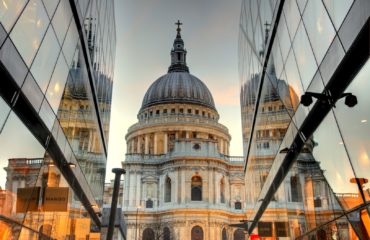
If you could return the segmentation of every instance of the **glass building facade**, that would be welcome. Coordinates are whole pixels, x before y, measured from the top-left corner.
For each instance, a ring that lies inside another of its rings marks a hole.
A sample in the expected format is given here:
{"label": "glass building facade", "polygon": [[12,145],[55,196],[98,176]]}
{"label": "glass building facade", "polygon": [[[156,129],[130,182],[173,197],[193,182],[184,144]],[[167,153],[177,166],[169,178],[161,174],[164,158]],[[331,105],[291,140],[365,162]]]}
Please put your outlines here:
{"label": "glass building facade", "polygon": [[370,239],[370,125],[369,93],[370,89],[370,0],[242,0],[239,37],[239,53],[240,93],[245,161],[245,183],[247,203],[247,221],[244,225],[250,235],[264,239]]}
{"label": "glass building facade", "polygon": [[106,165],[116,40],[114,10],[114,1],[106,0],[1,0],[0,5],[0,180],[0,239],[100,239],[101,212]]}

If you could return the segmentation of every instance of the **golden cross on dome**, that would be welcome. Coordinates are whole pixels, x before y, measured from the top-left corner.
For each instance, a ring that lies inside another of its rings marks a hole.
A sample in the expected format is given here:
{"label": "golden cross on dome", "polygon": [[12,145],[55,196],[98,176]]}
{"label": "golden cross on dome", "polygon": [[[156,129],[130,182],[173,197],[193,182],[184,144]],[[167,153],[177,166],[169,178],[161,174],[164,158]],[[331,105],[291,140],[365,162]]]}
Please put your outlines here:
{"label": "golden cross on dome", "polygon": [[180,25],[184,24],[182,23],[178,20],[179,21],[174,24],[177,25],[177,30],[178,34],[179,34],[181,30]]}

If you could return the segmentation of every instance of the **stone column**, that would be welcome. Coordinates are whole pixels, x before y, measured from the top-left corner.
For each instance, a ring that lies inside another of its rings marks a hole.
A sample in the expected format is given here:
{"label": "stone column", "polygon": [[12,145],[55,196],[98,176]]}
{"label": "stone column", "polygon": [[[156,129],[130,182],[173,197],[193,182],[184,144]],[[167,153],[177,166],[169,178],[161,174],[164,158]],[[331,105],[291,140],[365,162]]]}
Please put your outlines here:
{"label": "stone column", "polygon": [[[214,180],[215,184],[215,200],[216,204],[220,204],[221,200],[220,202],[220,193],[219,178],[219,174],[216,173],[215,176]],[[226,196],[225,197],[226,199]]]}
{"label": "stone column", "polygon": [[213,169],[212,169],[208,171],[209,185],[209,202],[210,204],[214,203],[214,183],[215,185],[214,181],[213,174],[214,176]]}
{"label": "stone column", "polygon": [[222,139],[220,139],[220,150],[219,148],[220,153],[224,154],[224,140]]}
{"label": "stone column", "polygon": [[129,175],[129,206],[133,207],[137,207],[135,205],[135,194],[134,190],[136,187],[135,179],[135,175],[132,171],[128,173]]}
{"label": "stone column", "polygon": [[131,141],[131,153],[135,153],[135,138],[132,138]]}
{"label": "stone column", "polygon": [[164,177],[166,176],[162,175],[159,178],[159,182],[157,192],[158,190],[159,195],[158,193],[158,207],[163,205],[162,204],[164,199]]}
{"label": "stone column", "polygon": [[149,154],[149,135],[147,134],[145,134],[145,154]]}
{"label": "stone column", "polygon": [[140,151],[141,143],[141,136],[137,136],[138,139],[137,144],[137,153],[139,154],[143,153]]}
{"label": "stone column", "polygon": [[181,169],[181,202],[183,205],[186,201],[186,180],[185,182],[186,176],[186,171],[185,169]]}
{"label": "stone column", "polygon": [[129,199],[130,195],[129,194],[130,190],[129,185],[130,187],[130,175],[129,171],[127,171],[125,179],[127,179],[125,182],[124,180],[125,184],[124,193],[123,202],[120,204],[122,204],[122,208],[127,208],[129,205]]}
{"label": "stone column", "polygon": [[187,139],[190,138],[190,134],[189,131],[186,131],[186,137]]}
{"label": "stone column", "polygon": [[168,145],[168,137],[167,132],[164,132],[164,153],[165,155],[168,151],[168,147],[167,149]]}
{"label": "stone column", "polygon": [[159,134],[155,133],[154,136],[154,154],[158,154],[158,148],[157,150],[158,146],[157,142],[158,140],[158,136],[157,135]]}
{"label": "stone column", "polygon": [[140,201],[141,199],[141,176],[140,172],[136,172],[136,199],[136,206],[138,206],[142,203]]}

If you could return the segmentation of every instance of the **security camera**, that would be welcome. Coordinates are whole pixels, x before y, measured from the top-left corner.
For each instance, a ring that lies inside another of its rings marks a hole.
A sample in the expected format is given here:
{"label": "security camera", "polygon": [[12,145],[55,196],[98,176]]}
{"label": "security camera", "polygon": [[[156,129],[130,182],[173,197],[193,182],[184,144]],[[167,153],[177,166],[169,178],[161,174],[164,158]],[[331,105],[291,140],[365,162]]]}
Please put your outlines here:
{"label": "security camera", "polygon": [[305,94],[304,93],[301,97],[300,103],[305,106],[307,107],[311,105],[313,101],[312,96]]}
{"label": "security camera", "polygon": [[357,97],[354,95],[350,94],[346,96],[345,99],[345,105],[347,105],[349,107],[353,107],[358,104]]}

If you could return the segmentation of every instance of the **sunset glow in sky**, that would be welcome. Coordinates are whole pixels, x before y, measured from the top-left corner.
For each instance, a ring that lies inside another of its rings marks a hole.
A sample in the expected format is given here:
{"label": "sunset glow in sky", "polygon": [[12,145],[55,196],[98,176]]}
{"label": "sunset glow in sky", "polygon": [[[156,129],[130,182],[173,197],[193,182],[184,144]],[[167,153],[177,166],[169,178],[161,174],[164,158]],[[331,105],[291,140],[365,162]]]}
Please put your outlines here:
{"label": "sunset glow in sky", "polygon": [[120,166],[126,152],[125,135],[129,126],[137,122],[137,114],[140,108],[145,93],[151,84],[162,75],[166,74],[170,63],[170,53],[176,33],[176,27],[174,23],[179,19],[183,23],[181,32],[187,51],[187,64],[191,73],[203,81],[212,93],[220,118],[219,122],[227,126],[232,137],[230,152],[232,156],[242,156],[242,140],[239,97],[238,58],[237,54],[238,42],[238,32],[241,0],[224,1],[220,0],[154,0],[150,1],[144,0],[115,0],[116,14],[116,25],[117,39],[112,110],[110,130],[107,176],[106,180],[112,179],[111,168]]}

